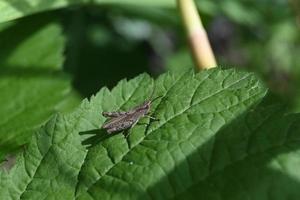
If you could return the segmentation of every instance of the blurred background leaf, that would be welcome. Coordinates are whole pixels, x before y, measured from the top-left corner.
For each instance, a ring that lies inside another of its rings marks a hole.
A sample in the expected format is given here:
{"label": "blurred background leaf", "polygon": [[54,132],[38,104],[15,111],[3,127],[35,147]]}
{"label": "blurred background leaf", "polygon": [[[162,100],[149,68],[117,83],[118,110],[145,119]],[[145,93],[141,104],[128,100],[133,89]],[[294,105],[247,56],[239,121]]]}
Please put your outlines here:
{"label": "blurred background leaf", "polygon": [[1,118],[0,125],[0,159],[5,154],[16,149],[30,140],[31,136],[36,129],[50,117],[54,112],[70,110],[79,103],[80,98],[72,91],[70,78],[63,72],[61,67],[64,59],[63,55],[65,40],[61,33],[61,28],[59,24],[51,20],[44,20],[44,18],[27,19],[4,25],[0,34],[0,89],[1,93],[0,104],[0,114]]}
{"label": "blurred background leaf", "polygon": [[55,0],[51,1],[31,0],[25,0],[21,1],[17,0],[1,0],[0,3],[0,22],[4,22],[18,18],[30,15],[34,13],[40,12],[63,7],[85,2],[88,2],[88,0]]}
{"label": "blurred background leaf", "polygon": [[27,16],[32,14],[50,10],[55,9],[76,5],[98,5],[108,4],[117,5],[119,4],[124,5],[128,4],[133,6],[137,5],[144,6],[172,7],[176,6],[175,5],[175,0],[141,0],[137,1],[133,0],[54,0],[50,1],[36,0],[21,0],[23,1],[15,0],[0,0],[0,22],[4,22],[18,18]]}

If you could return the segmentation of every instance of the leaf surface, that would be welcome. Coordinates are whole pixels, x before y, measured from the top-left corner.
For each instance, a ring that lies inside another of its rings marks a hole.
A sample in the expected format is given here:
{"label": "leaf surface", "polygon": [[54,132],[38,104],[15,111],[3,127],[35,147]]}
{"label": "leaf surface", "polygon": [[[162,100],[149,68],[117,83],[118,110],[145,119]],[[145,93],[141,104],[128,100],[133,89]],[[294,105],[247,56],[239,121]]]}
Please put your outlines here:
{"label": "leaf surface", "polygon": [[65,40],[62,35],[60,26],[54,22],[47,23],[42,20],[34,20],[34,24],[29,20],[23,20],[18,22],[7,25],[0,33],[0,89],[1,93],[0,104],[0,157],[15,149],[29,141],[33,132],[39,128],[54,112],[65,110],[68,106],[70,110],[78,101],[76,96],[71,91],[71,86],[70,79],[62,72],[63,54]]}
{"label": "leaf surface", "polygon": [[[266,94],[266,89],[253,74],[234,70],[213,69],[194,74],[190,71],[183,73],[167,73],[154,80],[144,74],[129,81],[123,80],[111,91],[104,88],[89,100],[85,100],[77,110],[70,114],[54,116],[32,139],[29,146],[19,158],[15,167],[9,172],[1,171],[0,198],[9,199],[75,199],[197,199],[201,198],[206,199],[269,199],[270,195],[275,199],[298,199],[300,175],[296,167],[300,160],[299,153],[299,115],[284,115],[284,108],[280,105],[263,102],[256,106]],[[141,119],[149,125],[143,126],[136,126],[129,130],[129,137],[125,138],[122,134],[107,135],[104,131],[99,129],[106,119],[101,115],[101,111],[127,110],[139,104],[149,97],[154,88],[154,97],[164,95],[161,99],[153,103],[151,110],[153,115],[161,121],[150,121]],[[89,142],[92,146],[87,150],[82,144],[90,139],[90,134],[95,134],[94,139]]]}

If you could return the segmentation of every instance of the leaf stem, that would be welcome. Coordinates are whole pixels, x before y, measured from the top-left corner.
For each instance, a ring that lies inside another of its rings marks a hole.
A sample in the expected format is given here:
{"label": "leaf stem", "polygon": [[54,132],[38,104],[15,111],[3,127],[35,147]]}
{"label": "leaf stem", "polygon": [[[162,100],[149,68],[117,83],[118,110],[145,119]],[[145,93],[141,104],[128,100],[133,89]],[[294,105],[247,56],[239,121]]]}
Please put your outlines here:
{"label": "leaf stem", "polygon": [[217,65],[215,58],[208,39],[207,34],[203,26],[195,4],[193,0],[177,0],[177,4],[182,16],[184,25],[187,32],[190,46],[194,59],[195,65],[196,63],[197,68],[202,69],[206,69],[216,67]]}

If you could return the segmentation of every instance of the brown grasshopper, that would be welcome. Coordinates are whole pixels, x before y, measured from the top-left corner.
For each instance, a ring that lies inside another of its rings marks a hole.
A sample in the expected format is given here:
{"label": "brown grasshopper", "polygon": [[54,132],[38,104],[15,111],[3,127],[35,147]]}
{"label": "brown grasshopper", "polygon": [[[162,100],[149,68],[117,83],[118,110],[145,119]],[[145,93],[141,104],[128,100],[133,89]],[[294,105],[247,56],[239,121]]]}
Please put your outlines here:
{"label": "brown grasshopper", "polygon": [[102,112],[102,116],[110,118],[108,121],[103,124],[102,128],[106,130],[109,134],[110,133],[121,131],[132,127],[137,124],[138,121],[143,117],[148,117],[151,119],[157,120],[157,119],[149,115],[148,115],[150,110],[151,104],[154,101],[163,96],[159,96],[155,98],[154,99],[145,101],[144,103],[131,109],[128,111],[122,111],[106,112]]}

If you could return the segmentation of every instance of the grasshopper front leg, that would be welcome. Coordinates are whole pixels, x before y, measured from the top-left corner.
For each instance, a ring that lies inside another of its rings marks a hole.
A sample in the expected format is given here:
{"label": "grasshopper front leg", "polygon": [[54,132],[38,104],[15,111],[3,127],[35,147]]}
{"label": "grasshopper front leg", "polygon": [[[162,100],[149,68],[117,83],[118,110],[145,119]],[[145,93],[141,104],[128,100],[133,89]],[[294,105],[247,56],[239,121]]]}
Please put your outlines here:
{"label": "grasshopper front leg", "polygon": [[145,117],[147,117],[156,121],[159,121],[159,119],[149,115],[145,115]]}

